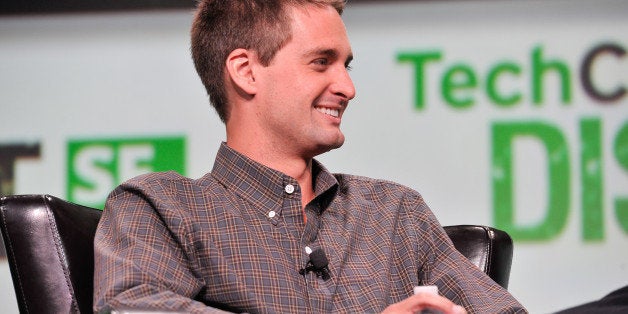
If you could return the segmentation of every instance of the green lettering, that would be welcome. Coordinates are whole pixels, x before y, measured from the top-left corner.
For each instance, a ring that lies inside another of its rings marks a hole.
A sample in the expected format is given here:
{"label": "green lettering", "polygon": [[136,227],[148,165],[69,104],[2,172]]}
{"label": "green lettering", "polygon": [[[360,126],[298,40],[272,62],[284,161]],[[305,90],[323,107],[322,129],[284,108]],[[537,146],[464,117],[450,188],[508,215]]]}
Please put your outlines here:
{"label": "green lettering", "polygon": [[581,175],[582,179],[581,184],[582,217],[583,239],[586,241],[600,241],[604,239],[603,191],[602,164],[601,125],[600,119],[594,118],[587,118],[580,121],[580,135],[582,144],[581,155]]}
{"label": "green lettering", "polygon": [[397,57],[398,62],[409,62],[414,64],[415,74],[415,108],[418,110],[422,110],[425,106],[425,100],[427,93],[425,86],[426,80],[425,68],[427,63],[433,61],[439,61],[443,55],[438,51],[431,51],[429,52],[403,52],[398,54]]}
{"label": "green lettering", "polygon": [[[524,241],[547,240],[558,235],[564,227],[567,221],[570,197],[570,190],[569,186],[570,180],[568,148],[565,138],[559,129],[547,123],[529,121],[531,122],[512,122],[492,123],[492,176],[494,219],[495,226],[507,231],[515,240]],[[514,220],[513,173],[513,144],[516,139],[522,137],[530,137],[538,139],[546,148],[548,156],[548,164],[549,194],[545,217],[538,225],[528,226],[518,225]]]}
{"label": "green lettering", "polygon": [[499,78],[502,74],[510,73],[514,76],[519,76],[521,69],[517,64],[505,62],[497,65],[490,70],[487,76],[487,80],[486,85],[487,93],[489,97],[494,103],[500,106],[506,107],[511,106],[521,101],[522,97],[521,92],[514,92],[508,95],[504,95],[498,91],[497,82]]}
{"label": "green lettering", "polygon": [[[618,163],[623,169],[628,170],[628,123],[625,123],[621,128],[616,137],[614,141],[614,154],[616,159]],[[621,197],[616,197],[614,201],[614,205],[615,213],[617,219],[620,226],[624,232],[628,233],[628,196]]]}
{"label": "green lettering", "polygon": [[542,103],[544,99],[543,89],[545,75],[550,71],[556,72],[560,78],[561,86],[561,99],[564,105],[571,102],[571,87],[570,72],[568,66],[562,61],[553,60],[545,61],[543,54],[542,47],[537,47],[533,49],[532,56],[532,85],[533,103],[538,105]]}
{"label": "green lettering", "polygon": [[465,91],[475,88],[477,85],[477,78],[472,68],[464,64],[457,64],[448,69],[443,76],[441,83],[441,85],[443,96],[447,103],[453,107],[461,109],[470,107],[474,104],[474,100],[468,93],[465,95],[460,95]]}

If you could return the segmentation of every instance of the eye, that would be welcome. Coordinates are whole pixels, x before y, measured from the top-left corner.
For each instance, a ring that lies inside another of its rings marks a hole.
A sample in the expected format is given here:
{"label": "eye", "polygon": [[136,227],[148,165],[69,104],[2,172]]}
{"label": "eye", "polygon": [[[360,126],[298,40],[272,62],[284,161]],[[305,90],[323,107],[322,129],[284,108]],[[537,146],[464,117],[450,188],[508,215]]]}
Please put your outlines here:
{"label": "eye", "polygon": [[329,64],[329,60],[326,58],[319,58],[317,59],[316,59],[312,62],[316,65],[325,66]]}

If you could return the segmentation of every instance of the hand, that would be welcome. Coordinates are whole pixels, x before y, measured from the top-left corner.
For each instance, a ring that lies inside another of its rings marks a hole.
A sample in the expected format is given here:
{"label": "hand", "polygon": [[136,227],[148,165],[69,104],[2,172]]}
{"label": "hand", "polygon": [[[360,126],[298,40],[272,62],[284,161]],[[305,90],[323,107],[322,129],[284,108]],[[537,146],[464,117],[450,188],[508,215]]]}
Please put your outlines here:
{"label": "hand", "polygon": [[466,310],[462,307],[441,296],[428,293],[420,293],[411,296],[397,303],[388,306],[381,314],[398,314],[407,313],[411,314],[418,313],[425,309],[436,310],[446,314],[467,314]]}

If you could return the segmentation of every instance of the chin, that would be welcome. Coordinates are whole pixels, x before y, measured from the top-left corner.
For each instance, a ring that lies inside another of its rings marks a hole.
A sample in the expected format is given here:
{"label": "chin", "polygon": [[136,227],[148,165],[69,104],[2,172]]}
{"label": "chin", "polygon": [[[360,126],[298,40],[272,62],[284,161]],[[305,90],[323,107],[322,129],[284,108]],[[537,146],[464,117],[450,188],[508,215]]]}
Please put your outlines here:
{"label": "chin", "polygon": [[310,138],[309,145],[302,141],[302,144],[306,144],[307,147],[305,154],[311,157],[319,155],[340,147],[344,144],[345,140],[345,135],[341,132],[336,132],[332,133],[322,133],[312,134],[312,136],[303,139]]}
{"label": "chin", "polygon": [[344,138],[341,139],[343,140],[337,141],[333,146],[332,144],[330,150],[332,149],[336,149],[341,147],[342,145],[343,147],[344,142]]}
{"label": "chin", "polygon": [[319,145],[318,153],[315,155],[319,155],[332,150],[335,149],[340,148],[344,143],[344,136],[341,136],[341,137],[331,142]]}

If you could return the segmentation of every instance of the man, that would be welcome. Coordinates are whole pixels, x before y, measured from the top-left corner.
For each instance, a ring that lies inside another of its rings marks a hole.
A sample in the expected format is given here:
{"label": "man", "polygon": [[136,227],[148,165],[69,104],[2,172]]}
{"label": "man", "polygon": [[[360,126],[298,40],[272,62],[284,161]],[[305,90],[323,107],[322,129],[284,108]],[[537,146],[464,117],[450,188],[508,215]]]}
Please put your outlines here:
{"label": "man", "polygon": [[[105,208],[95,241],[95,311],[121,309],[168,310],[190,312],[329,313],[414,313],[427,308],[447,313],[526,312],[506,291],[493,282],[457,252],[419,194],[407,188],[390,182],[330,173],[312,158],[344,144],[340,125],[345,109],[356,93],[348,72],[352,52],[341,17],[344,1],[324,0],[206,0],[200,2],[192,30],[192,52],[197,70],[221,119],[225,122],[227,139],[220,147],[212,172],[197,180],[184,178],[174,173],[148,174],[128,181],[112,192]],[[416,285],[437,285],[443,295],[411,294]],[[313,252],[326,252],[322,265],[315,265]]]}

